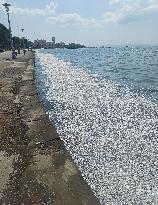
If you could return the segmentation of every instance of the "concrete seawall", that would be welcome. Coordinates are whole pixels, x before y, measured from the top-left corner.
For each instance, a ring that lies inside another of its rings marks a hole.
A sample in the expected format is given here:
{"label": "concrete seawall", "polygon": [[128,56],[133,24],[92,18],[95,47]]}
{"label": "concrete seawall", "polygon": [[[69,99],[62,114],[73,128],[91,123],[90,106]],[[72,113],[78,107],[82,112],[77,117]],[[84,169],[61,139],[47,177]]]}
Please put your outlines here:
{"label": "concrete seawall", "polygon": [[0,138],[1,142],[0,149],[0,204],[30,205],[33,204],[75,205],[99,205],[99,202],[93,194],[90,188],[83,179],[77,167],[69,154],[66,150],[55,129],[50,122],[46,115],[42,104],[38,96],[36,89],[34,77],[34,53],[30,52],[27,52],[26,56],[20,55],[15,61],[10,60],[10,53],[8,52],[0,55]]}

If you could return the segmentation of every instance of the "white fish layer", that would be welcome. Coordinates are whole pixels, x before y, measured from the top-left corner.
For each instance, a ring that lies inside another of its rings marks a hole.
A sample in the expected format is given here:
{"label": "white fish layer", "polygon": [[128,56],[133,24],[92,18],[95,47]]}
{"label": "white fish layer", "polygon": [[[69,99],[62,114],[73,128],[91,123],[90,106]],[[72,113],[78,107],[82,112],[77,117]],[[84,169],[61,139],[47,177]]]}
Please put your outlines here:
{"label": "white fish layer", "polygon": [[49,107],[48,113],[51,120],[55,123],[58,132],[66,147],[71,154],[82,174],[102,204],[115,205],[125,205],[149,204],[156,205],[158,202],[158,191],[157,193],[158,183],[157,171],[158,165],[158,106],[145,97],[132,94],[125,86],[124,88],[109,81],[101,79],[88,73],[83,70],[73,66],[69,63],[58,59],[51,54],[43,54],[37,53],[37,72],[45,76],[43,83],[47,89],[45,93],[47,102],[52,103],[52,108]]}

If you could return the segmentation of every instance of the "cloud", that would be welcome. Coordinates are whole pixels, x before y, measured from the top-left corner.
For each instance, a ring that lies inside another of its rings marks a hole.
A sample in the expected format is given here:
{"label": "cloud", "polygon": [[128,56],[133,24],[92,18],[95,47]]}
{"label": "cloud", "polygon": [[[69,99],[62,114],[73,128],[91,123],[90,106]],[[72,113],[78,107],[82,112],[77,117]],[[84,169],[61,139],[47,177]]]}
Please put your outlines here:
{"label": "cloud", "polygon": [[130,0],[108,0],[110,7],[112,7],[110,11],[105,12],[99,19],[93,18],[85,18],[80,15],[76,13],[59,14],[59,15],[48,17],[47,21],[52,24],[63,25],[84,26],[99,27],[103,27],[108,24],[125,23],[134,22],[141,19],[150,17],[153,13],[154,14],[158,12],[158,0],[134,0],[136,1]]}
{"label": "cloud", "polygon": [[16,15],[25,15],[40,16],[46,16],[54,14],[57,6],[52,0],[50,3],[46,5],[44,9],[36,8],[32,9],[28,8],[23,8],[16,6],[11,6],[10,9],[10,13]]}
{"label": "cloud", "polygon": [[155,5],[151,5],[147,7],[142,9],[143,12],[150,12],[155,13],[153,12],[158,12],[158,4],[153,4]]}
{"label": "cloud", "polygon": [[120,6],[127,5],[137,5],[142,6],[156,4],[158,1],[156,0],[133,0],[135,1],[131,0],[107,0],[110,6],[111,5],[115,5],[119,6],[120,4]]}
{"label": "cloud", "polygon": [[107,12],[103,15],[104,23],[115,23],[121,21],[121,19],[125,18],[124,17],[123,13],[119,12]]}
{"label": "cloud", "polygon": [[6,3],[5,2],[5,0],[0,0],[0,9],[4,8],[2,4]]}
{"label": "cloud", "polygon": [[93,18],[89,19],[83,17],[76,13],[68,13],[66,14],[61,14],[56,16],[48,17],[47,21],[52,24],[68,25],[79,26],[100,26],[100,22],[96,19]]}
{"label": "cloud", "polygon": [[110,23],[115,23],[128,22],[129,19],[129,22],[138,20],[143,18],[144,17],[150,17],[150,15],[155,14],[158,12],[158,0],[134,0],[136,1],[130,0],[109,0],[109,5],[113,6],[114,4],[116,8],[114,11],[106,12],[103,16],[105,22]]}
{"label": "cloud", "polygon": [[[125,23],[134,22],[140,19],[147,17],[147,18],[154,14],[158,13],[158,0],[105,0],[108,1],[110,10],[101,15],[99,19],[93,18],[86,18],[77,13],[65,13],[57,14],[56,10],[57,6],[53,1],[46,5],[43,9],[39,8],[29,9],[31,8],[23,8],[16,6],[12,6],[10,7],[10,11],[12,14],[19,15],[45,16],[46,16],[47,22],[58,25],[66,26],[68,25],[88,27],[103,27],[108,24]],[[5,0],[0,0],[2,4]]]}

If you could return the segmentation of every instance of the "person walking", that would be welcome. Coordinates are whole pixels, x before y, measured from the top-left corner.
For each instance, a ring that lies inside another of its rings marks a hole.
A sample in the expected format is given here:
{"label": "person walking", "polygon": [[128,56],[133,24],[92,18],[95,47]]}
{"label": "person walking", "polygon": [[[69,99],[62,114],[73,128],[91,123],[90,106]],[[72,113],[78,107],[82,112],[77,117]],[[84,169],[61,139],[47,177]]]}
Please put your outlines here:
{"label": "person walking", "polygon": [[20,54],[20,47],[18,47],[18,48],[17,51],[18,49],[18,54]]}
{"label": "person walking", "polygon": [[13,46],[12,53],[12,59],[16,59],[16,55],[15,48]]}
{"label": "person walking", "polygon": [[26,50],[24,48],[23,50],[24,56],[26,54]]}

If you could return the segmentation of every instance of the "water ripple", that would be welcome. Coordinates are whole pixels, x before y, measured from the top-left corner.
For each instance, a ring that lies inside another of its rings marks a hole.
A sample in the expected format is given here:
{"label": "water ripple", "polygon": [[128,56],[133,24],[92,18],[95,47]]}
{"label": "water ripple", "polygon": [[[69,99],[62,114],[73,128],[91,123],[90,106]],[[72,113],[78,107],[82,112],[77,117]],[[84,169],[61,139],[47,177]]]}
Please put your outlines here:
{"label": "water ripple", "polygon": [[[131,204],[135,205],[142,204],[149,204],[156,205],[158,197],[157,187],[158,183],[157,173],[158,151],[158,108],[157,104],[142,96],[136,94],[132,94],[127,87],[115,84],[110,81],[100,78],[72,65],[71,63],[60,60],[51,54],[47,54],[37,53],[37,81],[43,81],[43,88],[47,88],[44,92],[44,99],[54,106],[46,107],[50,118],[55,125],[60,136],[64,142],[66,147],[70,153],[81,171],[83,176],[91,187],[95,194],[99,199],[102,204],[119,205]],[[41,76],[45,76],[43,79]]]}

